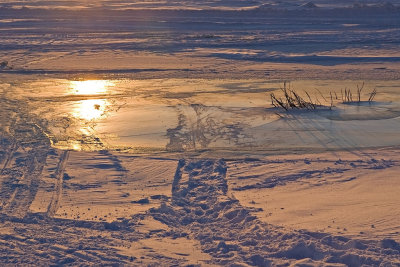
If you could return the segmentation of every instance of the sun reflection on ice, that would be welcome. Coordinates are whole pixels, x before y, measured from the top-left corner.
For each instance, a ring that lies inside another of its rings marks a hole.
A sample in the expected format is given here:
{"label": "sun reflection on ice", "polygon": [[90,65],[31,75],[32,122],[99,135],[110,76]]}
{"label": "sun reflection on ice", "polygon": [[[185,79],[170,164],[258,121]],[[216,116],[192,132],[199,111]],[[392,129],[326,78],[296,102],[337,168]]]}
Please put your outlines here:
{"label": "sun reflection on ice", "polygon": [[112,89],[115,85],[114,82],[107,80],[87,80],[83,81],[70,81],[67,90],[67,95],[72,96],[68,113],[74,120],[74,124],[71,128],[70,137],[68,140],[60,140],[56,146],[62,149],[69,149],[78,151],[83,150],[95,150],[102,146],[103,144],[95,129],[100,120],[106,118],[108,114],[112,109],[114,102],[112,99],[108,99],[108,96],[113,93]]}
{"label": "sun reflection on ice", "polygon": [[[104,116],[110,104],[107,99],[84,99],[76,102],[72,111],[72,114],[75,118],[87,120],[93,120],[98,119]],[[110,93],[110,88],[116,85],[112,81],[106,80],[87,80],[83,81],[70,81],[70,90],[72,94],[76,95],[89,96],[102,95]]]}
{"label": "sun reflection on ice", "polygon": [[97,95],[104,94],[108,93],[110,87],[114,86],[114,82],[107,80],[86,80],[84,81],[71,81],[70,84],[70,88],[72,93],[78,95]]}
{"label": "sun reflection on ice", "polygon": [[105,99],[90,99],[88,100],[82,100],[78,102],[77,102],[76,106],[73,111],[73,116],[80,119],[91,120],[98,119],[105,115],[106,112],[109,105],[109,102]]}
{"label": "sun reflection on ice", "polygon": [[79,143],[75,142],[74,142],[71,144],[72,148],[71,146],[72,150],[78,151],[81,150],[81,145]]}

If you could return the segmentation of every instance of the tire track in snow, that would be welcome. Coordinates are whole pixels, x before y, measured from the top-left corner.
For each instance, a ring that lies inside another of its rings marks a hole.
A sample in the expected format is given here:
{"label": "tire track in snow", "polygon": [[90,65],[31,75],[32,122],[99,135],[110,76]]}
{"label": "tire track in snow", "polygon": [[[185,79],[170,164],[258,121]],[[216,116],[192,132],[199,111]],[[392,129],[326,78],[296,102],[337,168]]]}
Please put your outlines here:
{"label": "tire track in snow", "polygon": [[18,123],[14,123],[11,132],[13,137],[12,140],[13,145],[9,151],[4,167],[1,172],[2,182],[0,193],[0,212],[6,214],[21,218],[25,216],[36,195],[39,185],[43,168],[45,164],[49,148],[49,142],[43,135],[42,131],[33,126],[34,124],[24,121],[18,121]]}
{"label": "tire track in snow", "polygon": [[6,159],[2,168],[0,172],[0,175],[3,175],[5,169],[8,167],[9,163],[11,160],[15,152],[18,148],[17,144],[14,141],[13,144],[12,144],[10,149],[6,153]]}
{"label": "tire track in snow", "polygon": [[[18,148],[17,144],[14,142],[13,142],[10,149],[6,152],[6,158],[4,162],[4,164],[0,172],[1,181],[0,188],[0,197],[6,195],[8,190],[7,185],[7,175],[5,175],[5,171],[9,166],[10,162],[12,159],[15,152]],[[1,202],[0,210],[5,208],[6,207],[8,203],[6,199],[5,201],[4,198]],[[12,198],[14,194],[15,196],[15,189],[14,192],[10,193]]]}
{"label": "tire track in snow", "polygon": [[18,186],[19,182],[23,180],[23,175],[18,167],[19,166],[10,166],[10,164],[14,158],[14,154],[18,148],[16,142],[13,142],[12,148],[8,151],[6,160],[4,165],[0,173],[2,177],[2,183],[0,193],[1,203],[0,210],[5,213],[6,211],[14,200],[18,190]]}
{"label": "tire track in snow", "polygon": [[56,169],[55,174],[57,181],[54,193],[50,204],[48,208],[47,214],[51,217],[54,216],[57,211],[62,194],[63,182],[63,177],[65,168],[67,163],[69,152],[70,151],[64,151],[60,157],[60,160]]}
{"label": "tire track in snow", "polygon": [[8,175],[4,194],[1,195],[7,198],[3,199],[3,208],[2,212],[4,213],[22,218],[26,215],[28,210],[36,195],[39,185],[42,171],[47,155],[47,149],[43,147],[30,150],[24,159],[27,165],[23,169],[19,166],[14,166],[14,169],[17,168],[17,173],[21,176],[15,176],[12,172]]}

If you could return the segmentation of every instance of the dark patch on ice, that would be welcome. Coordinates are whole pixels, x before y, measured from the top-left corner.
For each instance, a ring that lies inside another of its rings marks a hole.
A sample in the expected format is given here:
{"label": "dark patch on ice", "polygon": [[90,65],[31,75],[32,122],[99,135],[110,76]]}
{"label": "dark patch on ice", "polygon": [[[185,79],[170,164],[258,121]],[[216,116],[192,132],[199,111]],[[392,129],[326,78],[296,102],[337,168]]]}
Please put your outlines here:
{"label": "dark patch on ice", "polygon": [[[396,118],[400,116],[400,109],[395,109],[385,108],[384,110],[377,108],[377,109],[365,107],[364,109],[360,104],[360,110],[349,110],[351,111],[343,110],[333,110],[328,113],[318,113],[322,116],[326,118],[331,120],[342,121],[351,121],[378,120],[392,119]],[[348,104],[351,105],[353,104]]]}
{"label": "dark patch on ice", "polygon": [[241,60],[261,62],[286,63],[298,63],[315,65],[328,66],[334,66],[344,64],[352,64],[375,63],[386,62],[388,63],[395,62],[400,62],[400,57],[393,56],[393,57],[375,57],[361,56],[357,57],[351,56],[335,56],[313,55],[294,56],[278,55],[271,55],[260,53],[255,56],[246,54],[242,54],[238,53],[236,54],[212,53],[213,56],[222,58],[226,59]]}
{"label": "dark patch on ice", "polygon": [[64,171],[63,178],[64,181],[72,179],[72,177],[70,176],[65,172]]}
{"label": "dark patch on ice", "polygon": [[90,183],[86,184],[74,183],[64,183],[63,185],[63,189],[64,188],[75,190],[85,190],[90,189],[101,188],[102,186],[102,184],[98,183]]}
{"label": "dark patch on ice", "polygon": [[144,199],[140,199],[135,201],[131,201],[131,203],[140,204],[149,204],[150,202],[148,198],[142,198]]}
{"label": "dark patch on ice", "polygon": [[91,168],[106,169],[110,169],[115,168],[117,167],[113,164],[101,163],[103,164],[97,164],[89,165],[87,166]]}
{"label": "dark patch on ice", "polygon": [[154,200],[163,200],[165,201],[169,199],[169,197],[164,195],[153,195],[149,197]]}

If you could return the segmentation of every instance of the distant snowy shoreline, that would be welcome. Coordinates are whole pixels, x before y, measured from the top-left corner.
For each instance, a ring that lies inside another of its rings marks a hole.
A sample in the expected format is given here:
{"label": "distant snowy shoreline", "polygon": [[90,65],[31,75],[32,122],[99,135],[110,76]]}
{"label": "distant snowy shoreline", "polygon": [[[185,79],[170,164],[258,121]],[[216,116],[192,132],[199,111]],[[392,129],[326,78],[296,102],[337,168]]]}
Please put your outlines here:
{"label": "distant snowy shoreline", "polygon": [[0,7],[11,8],[33,8],[56,9],[112,9],[116,10],[133,9],[163,9],[212,10],[248,10],[252,9],[267,10],[295,10],[318,9],[353,8],[354,9],[365,9],[369,8],[378,9],[392,9],[400,6],[399,0],[385,1],[370,0],[358,1],[338,1],[320,0],[309,1],[309,0],[286,1],[268,0],[233,0],[192,1],[188,0],[180,1],[171,0],[161,1],[120,1],[116,0],[108,1],[61,1],[9,1],[1,0]]}

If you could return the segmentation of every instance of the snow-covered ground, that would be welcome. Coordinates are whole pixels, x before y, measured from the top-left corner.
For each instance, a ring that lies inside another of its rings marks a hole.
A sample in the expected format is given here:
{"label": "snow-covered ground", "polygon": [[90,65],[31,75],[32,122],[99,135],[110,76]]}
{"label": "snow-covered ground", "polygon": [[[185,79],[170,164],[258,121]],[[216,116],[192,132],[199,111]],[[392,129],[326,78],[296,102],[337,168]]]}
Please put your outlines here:
{"label": "snow-covered ground", "polygon": [[[400,2],[353,1],[169,1],[0,1],[0,265],[38,265],[216,266],[400,266],[400,211],[399,204],[400,138]],[[270,93],[282,98],[282,87],[289,87],[320,106],[315,110],[283,110],[272,105]],[[346,102],[344,94],[351,92],[353,101]],[[374,89],[378,91],[373,101],[367,101]],[[363,88],[358,102],[358,88]]]}
{"label": "snow-covered ground", "polygon": [[222,9],[226,10],[259,8],[264,9],[296,9],[319,8],[328,8],[369,7],[385,7],[389,8],[394,5],[399,4],[398,0],[385,1],[369,0],[356,1],[338,0],[333,2],[329,0],[317,0],[313,1],[303,0],[298,0],[294,1],[288,0],[215,0],[204,1],[184,0],[179,1],[175,0],[166,0],[162,1],[156,0],[133,1],[103,0],[72,1],[58,0],[35,0],[27,1],[21,0],[17,1],[9,0],[1,0],[0,5],[4,7],[13,8],[35,8],[58,9],[87,9],[91,8],[120,9],[136,9],[140,8],[145,9]]}
{"label": "snow-covered ground", "polygon": [[[180,3],[179,8],[150,10],[143,9],[116,10],[111,7],[78,9],[17,8],[7,0],[0,9],[0,58],[13,68],[9,73],[56,75],[54,76],[76,75],[80,78],[84,75],[106,75],[140,78],[188,77],[195,78],[223,78],[240,77],[268,79],[316,79],[399,79],[399,25],[400,3],[393,1],[391,6],[379,4],[365,7],[349,2],[343,8],[338,1],[338,6],[315,8],[258,8],[226,10],[222,8],[211,10],[204,7],[196,10],[184,9],[192,4],[210,4],[214,1],[188,1],[187,5]],[[277,1],[276,5],[302,6],[300,1]],[[233,1],[244,6],[262,4],[256,1]],[[232,1],[215,1],[221,5],[235,6]],[[160,8],[177,2],[167,0],[164,4],[156,3]],[[41,6],[51,1],[37,1]]]}

